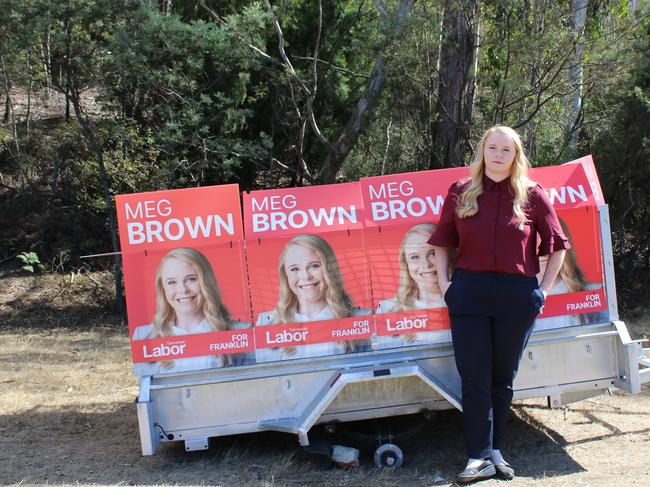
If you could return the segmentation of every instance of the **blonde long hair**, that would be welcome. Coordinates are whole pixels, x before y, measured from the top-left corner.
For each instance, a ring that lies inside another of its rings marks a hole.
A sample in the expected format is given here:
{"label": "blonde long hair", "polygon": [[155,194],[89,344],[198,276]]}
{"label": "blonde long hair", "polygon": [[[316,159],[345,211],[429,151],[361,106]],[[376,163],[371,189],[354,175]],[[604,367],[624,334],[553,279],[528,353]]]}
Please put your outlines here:
{"label": "blonde long hair", "polygon": [[153,321],[153,329],[150,338],[157,338],[173,336],[173,327],[175,323],[175,311],[166,298],[163,283],[162,269],[165,263],[171,259],[176,259],[191,265],[196,270],[204,300],[203,302],[202,311],[208,324],[213,331],[223,331],[229,329],[231,322],[230,313],[222,302],[219,288],[210,263],[203,254],[193,248],[177,248],[168,252],[161,260],[156,270],[155,278],[156,294],[156,311]]}
{"label": "blonde long hair", "polygon": [[579,292],[587,289],[587,282],[583,272],[578,265],[577,258],[572,238],[567,225],[562,219],[558,219],[565,235],[571,244],[571,247],[566,251],[563,262],[558,274],[559,277],[570,292]]}
{"label": "blonde long hair", "polygon": [[298,301],[296,296],[290,288],[284,265],[287,251],[292,246],[301,246],[314,252],[320,261],[323,269],[323,275],[326,287],[325,292],[325,299],[335,318],[344,318],[353,316],[353,305],[351,299],[345,290],[338,262],[335,254],[328,242],[318,235],[308,234],[303,234],[294,237],[287,243],[280,255],[278,262],[278,273],[280,284],[280,295],[275,310],[276,314],[275,323],[279,324],[295,322],[295,317],[298,307]]}
{"label": "blonde long hair", "polygon": [[[155,278],[156,294],[156,311],[153,321],[153,329],[148,338],[157,338],[173,336],[173,327],[175,323],[175,311],[166,298],[163,283],[162,270],[166,262],[172,259],[176,259],[191,265],[197,273],[202,294],[204,299],[202,309],[205,318],[212,331],[222,331],[230,329],[231,321],[230,313],[222,302],[220,291],[210,263],[202,253],[192,248],[176,248],[168,252],[161,260],[156,270]],[[233,358],[229,355],[218,356],[224,365],[231,365]],[[160,361],[162,368],[171,368],[174,363],[174,359]]]}
{"label": "blonde long hair", "polygon": [[526,220],[524,209],[527,202],[529,189],[536,185],[528,176],[528,171],[530,163],[525,155],[520,137],[514,129],[501,125],[495,125],[487,130],[479,142],[477,146],[474,158],[471,164],[471,173],[469,183],[461,194],[456,211],[458,218],[464,218],[471,217],[479,212],[478,198],[483,192],[483,186],[482,182],[485,171],[484,147],[487,140],[493,133],[502,133],[510,138],[515,148],[516,152],[510,174],[510,183],[514,193],[513,212],[518,222],[518,228],[522,230]]}
{"label": "blonde long hair", "polygon": [[396,298],[396,305],[392,312],[400,312],[415,309],[415,303],[419,292],[417,284],[411,276],[408,267],[405,249],[406,243],[409,237],[414,234],[422,235],[428,238],[433,234],[437,226],[431,223],[421,223],[413,226],[407,231],[402,240],[399,249],[400,281]]}

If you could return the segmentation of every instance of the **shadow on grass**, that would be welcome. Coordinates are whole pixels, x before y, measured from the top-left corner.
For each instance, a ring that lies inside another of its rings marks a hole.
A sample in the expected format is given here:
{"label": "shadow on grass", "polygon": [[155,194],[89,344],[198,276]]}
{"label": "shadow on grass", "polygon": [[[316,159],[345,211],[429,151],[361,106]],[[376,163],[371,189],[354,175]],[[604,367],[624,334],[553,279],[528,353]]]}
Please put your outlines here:
{"label": "shadow on grass", "polygon": [[69,304],[62,306],[46,302],[31,302],[28,307],[5,307],[0,313],[0,330],[13,331],[28,331],[66,329],[78,331],[105,328],[118,332],[123,332],[126,336],[129,330],[119,315],[108,312],[104,306],[89,304]]}
{"label": "shadow on grass", "polygon": [[[597,424],[609,432],[608,433],[585,438],[568,442],[561,434],[546,426],[529,413],[529,409],[543,409],[543,406],[531,405],[526,405],[521,407],[515,406],[516,415],[525,423],[530,425],[543,432],[554,442],[562,447],[572,446],[606,440],[614,437],[618,438],[627,436],[646,435],[650,433],[650,427],[640,428],[630,431],[623,431],[613,424],[596,415],[593,410],[581,408],[573,404],[570,410],[572,415],[578,414],[584,416],[584,421],[580,424],[591,425]],[[639,425],[650,425],[650,411],[646,412],[616,410],[614,411],[607,411],[618,416],[636,416],[640,418]],[[640,394],[647,395],[650,391],[650,386],[645,386]]]}
{"label": "shadow on grass", "polygon": [[100,326],[118,330],[126,327],[118,313],[113,310],[113,301],[112,276],[105,272],[74,274],[48,274],[27,276],[8,272],[0,272],[0,286],[3,290],[0,300],[0,329],[24,330],[28,331],[58,329],[88,330]]}
{"label": "shadow on grass", "polygon": [[[186,453],[182,442],[163,443],[153,457],[141,457],[135,404],[105,403],[54,409],[35,407],[21,414],[0,416],[0,445],[1,483],[107,484],[148,485],[154,484],[289,485],[432,485],[437,473],[450,480],[464,464],[465,458],[462,436],[462,415],[456,411],[442,411],[407,438],[400,439],[398,431],[422,418],[418,415],[390,418],[380,421],[385,432],[390,431],[397,436],[392,440],[404,450],[405,460],[402,468],[394,472],[380,471],[374,467],[372,459],[377,444],[366,444],[346,436],[334,437],[333,441],[360,449],[362,467],[349,471],[332,469],[327,458],[309,454],[299,447],[296,435],[269,432],[213,438],[209,450]],[[505,451],[521,477],[538,478],[565,475],[584,470],[563,450],[567,445],[560,433],[550,431],[525,414],[525,408],[518,407],[509,427]],[[368,421],[344,426],[347,430],[372,429]]]}
{"label": "shadow on grass", "polygon": [[[79,360],[87,356],[81,353],[79,348],[75,348],[74,342],[69,344],[60,344],[55,351],[32,351],[0,352],[0,363],[9,364],[25,364],[30,363],[34,364],[43,363],[53,366],[69,365],[73,363],[79,364]],[[124,354],[127,345],[118,341],[103,340],[100,344],[98,339],[97,343],[101,346],[103,353],[114,353]],[[2,336],[2,330],[0,330],[0,339]],[[91,361],[90,365],[95,366]]]}

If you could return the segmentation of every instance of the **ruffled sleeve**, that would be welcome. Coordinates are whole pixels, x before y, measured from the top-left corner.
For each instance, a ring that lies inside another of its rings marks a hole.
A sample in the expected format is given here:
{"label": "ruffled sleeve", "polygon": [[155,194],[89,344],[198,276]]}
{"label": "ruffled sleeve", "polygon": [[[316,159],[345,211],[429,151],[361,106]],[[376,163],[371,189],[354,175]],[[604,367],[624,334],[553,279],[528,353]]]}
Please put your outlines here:
{"label": "ruffled sleeve", "polygon": [[541,187],[538,184],[533,190],[534,202],[533,200],[534,208],[535,221],[540,240],[538,251],[538,256],[547,255],[562,250],[569,249],[571,245],[562,228],[556,213],[548,197]]}
{"label": "ruffled sleeve", "polygon": [[456,211],[457,203],[460,192],[460,182],[454,182],[449,189],[443,205],[440,221],[436,229],[428,241],[429,244],[434,246],[456,248],[459,243],[459,238],[456,225]]}

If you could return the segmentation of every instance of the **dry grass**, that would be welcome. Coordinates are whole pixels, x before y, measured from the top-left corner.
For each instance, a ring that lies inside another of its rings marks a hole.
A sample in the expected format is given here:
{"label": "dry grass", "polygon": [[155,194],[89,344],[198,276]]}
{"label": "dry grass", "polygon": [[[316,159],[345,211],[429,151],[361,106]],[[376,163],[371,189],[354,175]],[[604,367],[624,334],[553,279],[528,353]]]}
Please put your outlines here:
{"label": "dry grass", "polygon": [[[326,458],[305,454],[293,436],[273,433],[243,435],[214,439],[208,451],[185,453],[182,443],[164,444],[153,457],[141,457],[134,400],[138,382],[131,376],[128,340],[124,327],[101,306],[110,290],[110,277],[99,274],[77,277],[71,284],[70,276],[0,277],[0,367],[0,484],[133,485],[318,486],[424,486],[433,485],[437,473],[449,480],[464,461],[459,412],[442,411],[434,421],[425,423],[416,435],[398,442],[407,455],[404,467],[397,472],[380,472],[371,466],[371,448],[362,449],[362,467],[348,472],[331,469]],[[508,436],[507,456],[517,468],[518,476],[509,486],[532,486],[544,482],[544,486],[650,486],[650,386],[636,396],[602,396],[577,403],[565,411],[545,409],[541,400],[516,404]],[[632,328],[635,334],[648,334],[648,326],[641,323]],[[399,429],[399,421],[388,421],[385,426]],[[480,485],[496,485],[500,481],[490,480]]]}

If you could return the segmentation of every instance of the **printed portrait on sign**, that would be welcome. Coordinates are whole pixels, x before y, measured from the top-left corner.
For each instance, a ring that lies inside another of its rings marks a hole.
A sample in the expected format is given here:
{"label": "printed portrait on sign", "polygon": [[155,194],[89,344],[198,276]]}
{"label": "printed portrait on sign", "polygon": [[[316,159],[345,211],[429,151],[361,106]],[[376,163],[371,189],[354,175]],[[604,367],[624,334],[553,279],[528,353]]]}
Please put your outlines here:
{"label": "printed portrait on sign", "polygon": [[[260,312],[256,321],[256,326],[276,325],[337,320],[370,315],[372,310],[356,306],[346,287],[338,258],[333,248],[324,237],[312,234],[302,234],[290,238],[280,252],[277,261],[277,301],[273,309]],[[368,350],[371,342],[367,340],[344,340],[262,349],[257,350],[257,362],[340,354]]]}
{"label": "printed portrait on sign", "polygon": [[434,247],[427,243],[437,225],[430,223],[420,223],[409,228],[401,241],[398,254],[399,270],[399,284],[394,297],[380,301],[376,311],[377,314],[422,309],[446,307],[438,281],[438,274],[435,261]]}
{"label": "printed portrait on sign", "polygon": [[438,269],[436,268],[434,247],[426,243],[437,226],[432,223],[418,223],[414,225],[397,225],[390,227],[382,227],[380,232],[376,229],[367,229],[366,240],[368,246],[367,257],[371,270],[377,329],[376,344],[379,349],[425,344],[450,340],[447,310],[438,282]]}
{"label": "printed portrait on sign", "polygon": [[124,279],[134,372],[138,375],[168,374],[246,364],[254,361],[254,345],[243,244],[243,230],[237,185],[222,185],[115,196],[124,271]]}
{"label": "printed portrait on sign", "polygon": [[[222,299],[222,295],[210,261],[199,251],[192,248],[177,248],[165,253],[156,269],[154,283],[155,293],[155,313],[150,324],[136,327],[132,339],[141,340],[219,332],[230,330],[239,330],[251,327],[250,323],[234,320]],[[227,355],[211,355],[182,358],[169,358],[153,362],[143,362],[135,365],[136,375],[149,375],[215,368],[251,362],[252,355],[236,354]]]}
{"label": "printed portrait on sign", "polygon": [[[534,330],[537,331],[575,326],[605,321],[608,316],[603,288],[599,230],[596,207],[558,211],[559,221],[572,246],[567,252],[559,272],[547,297],[548,309],[535,321]],[[541,256],[538,277],[540,282],[545,272],[548,256]],[[552,302],[559,298],[565,301],[561,307]]]}
{"label": "printed portrait on sign", "polygon": [[358,352],[369,350],[374,327],[369,278],[365,260],[362,230],[363,206],[359,183],[342,183],[330,185],[257,191],[243,194],[244,221],[253,313],[255,321],[256,357],[258,362],[300,359]]}

